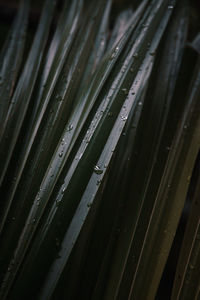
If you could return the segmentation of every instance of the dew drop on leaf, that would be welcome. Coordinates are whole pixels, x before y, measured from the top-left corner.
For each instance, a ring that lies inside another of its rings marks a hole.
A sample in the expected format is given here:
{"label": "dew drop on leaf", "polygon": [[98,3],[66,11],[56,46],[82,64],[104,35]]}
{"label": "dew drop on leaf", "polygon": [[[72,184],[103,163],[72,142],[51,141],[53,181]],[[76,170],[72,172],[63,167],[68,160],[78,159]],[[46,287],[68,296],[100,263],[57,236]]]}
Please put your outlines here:
{"label": "dew drop on leaf", "polygon": [[71,131],[73,129],[73,125],[71,124],[67,127],[67,131]]}
{"label": "dew drop on leaf", "polygon": [[94,172],[99,175],[100,174],[104,173],[103,172],[103,171],[100,167],[96,165],[94,168]]}
{"label": "dew drop on leaf", "polygon": [[127,88],[122,88],[122,92],[126,95],[128,95],[128,91]]}
{"label": "dew drop on leaf", "polygon": [[136,53],[132,56],[135,58],[139,58],[139,54],[137,53]]}

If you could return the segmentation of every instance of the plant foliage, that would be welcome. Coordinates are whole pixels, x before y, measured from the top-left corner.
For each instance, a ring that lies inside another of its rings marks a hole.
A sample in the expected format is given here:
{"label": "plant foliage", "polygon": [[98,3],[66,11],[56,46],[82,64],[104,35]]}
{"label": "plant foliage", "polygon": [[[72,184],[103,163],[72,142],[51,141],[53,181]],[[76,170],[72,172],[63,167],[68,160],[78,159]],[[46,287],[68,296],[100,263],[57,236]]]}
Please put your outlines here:
{"label": "plant foliage", "polygon": [[[198,23],[190,12],[194,12],[194,5],[185,0],[145,0],[124,4],[119,1],[90,1],[84,0],[62,1],[46,0],[35,5],[39,14],[37,27],[31,32],[29,22],[33,4],[28,0],[22,0],[17,11],[4,43],[0,50],[0,156],[0,192],[1,196],[0,215],[0,299],[148,299],[155,299],[168,264],[169,253],[177,239],[176,232],[186,205],[190,202],[187,212],[187,225],[184,233],[172,289],[169,293],[172,299],[199,299],[200,244],[199,213],[199,177],[193,180],[199,161],[200,137],[200,57]],[[188,200],[188,188],[193,188],[192,198]]]}

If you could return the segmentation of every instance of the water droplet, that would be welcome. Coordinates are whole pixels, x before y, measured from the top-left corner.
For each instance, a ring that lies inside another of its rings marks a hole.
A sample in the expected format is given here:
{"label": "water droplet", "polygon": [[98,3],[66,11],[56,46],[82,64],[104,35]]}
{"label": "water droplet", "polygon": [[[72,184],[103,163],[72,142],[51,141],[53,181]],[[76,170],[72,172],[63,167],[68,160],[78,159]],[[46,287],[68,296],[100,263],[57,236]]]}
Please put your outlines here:
{"label": "water droplet", "polygon": [[61,192],[61,194],[64,194],[65,190],[65,188],[63,188]]}
{"label": "water droplet", "polygon": [[105,42],[103,38],[101,40],[101,46],[104,46]]}
{"label": "water droplet", "polygon": [[71,124],[67,127],[67,131],[71,131],[73,129],[73,125]]}
{"label": "water droplet", "polygon": [[122,88],[123,93],[126,95],[128,95],[128,91],[127,88]]}
{"label": "water droplet", "polygon": [[115,57],[115,53],[113,52],[111,55],[110,60],[111,60]]}
{"label": "water droplet", "polygon": [[137,53],[136,53],[132,56],[135,58],[139,58],[139,54]]}
{"label": "water droplet", "polygon": [[100,167],[96,165],[94,168],[94,172],[99,175],[100,174],[104,173],[103,172],[103,171]]}
{"label": "water droplet", "polygon": [[63,152],[60,152],[59,155],[59,157],[62,157],[63,156]]}
{"label": "water droplet", "polygon": [[170,5],[169,4],[168,9],[173,9],[173,7],[174,6]]}
{"label": "water droplet", "polygon": [[121,116],[121,118],[124,122],[125,121],[127,120],[127,116]]}
{"label": "water droplet", "polygon": [[59,95],[57,95],[56,98],[57,101],[62,101],[63,100],[61,96]]}
{"label": "water droplet", "polygon": [[115,58],[117,53],[119,49],[119,47],[116,47],[111,55],[110,59],[113,60],[111,59]]}
{"label": "water droplet", "polygon": [[101,180],[97,180],[97,183],[95,184],[99,185],[101,182]]}
{"label": "water droplet", "polygon": [[152,44],[148,42],[147,45],[147,49],[149,49],[151,45]]}
{"label": "water droplet", "polygon": [[142,104],[141,100],[139,103],[138,101],[138,105],[141,106]]}
{"label": "water droplet", "polygon": [[[62,201],[61,198],[60,198],[56,199],[55,203],[56,201],[56,206],[60,206],[59,205],[61,202]],[[62,192],[61,191],[61,193],[62,193]]]}

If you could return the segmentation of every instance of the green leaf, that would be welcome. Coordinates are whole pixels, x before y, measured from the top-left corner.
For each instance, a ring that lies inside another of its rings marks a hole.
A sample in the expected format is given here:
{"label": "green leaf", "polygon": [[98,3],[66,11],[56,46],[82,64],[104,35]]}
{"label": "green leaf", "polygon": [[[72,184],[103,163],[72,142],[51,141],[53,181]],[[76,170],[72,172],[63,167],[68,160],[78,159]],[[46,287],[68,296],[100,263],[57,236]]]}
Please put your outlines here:
{"label": "green leaf", "polygon": [[[148,22],[152,25],[148,27],[149,31],[141,25],[145,22],[142,20],[140,24],[141,31],[139,40],[140,42],[129,48],[128,58],[127,55],[127,49],[125,50],[124,59],[120,74],[118,69],[115,70],[115,76],[112,84],[109,83],[108,97],[104,97],[105,101],[102,101],[96,115],[95,120],[91,125],[91,130],[87,133],[83,143],[76,155],[73,155],[75,158],[64,180],[65,184],[60,187],[56,201],[54,203],[45,223],[43,222],[43,228],[38,236],[42,235],[40,239],[45,245],[44,238],[48,240],[50,238],[46,238],[48,232],[53,234],[51,223],[56,224],[58,219],[63,219],[60,215],[62,211],[61,205],[64,202],[67,206],[68,214],[68,218],[65,217],[65,227],[67,224],[67,220],[71,218],[72,208],[69,207],[76,205],[75,199],[78,199],[89,175],[93,171],[90,166],[87,172],[87,176],[84,168],[85,175],[84,182],[82,179],[82,188],[79,184],[79,191],[73,196],[76,186],[76,182],[78,182],[81,175],[85,160],[90,157],[89,165],[92,166],[92,161],[94,161],[98,158],[98,154],[101,148],[97,149],[94,145],[96,144],[93,134],[98,136],[98,147],[108,138],[111,127],[117,116],[123,100],[126,96],[126,93],[122,90],[125,85],[125,77],[127,82],[126,81],[127,90],[129,90],[133,79],[136,75],[142,59],[147,54],[142,52],[142,49],[149,39],[149,32],[153,32],[153,31],[157,24],[150,14]],[[31,236],[34,232],[36,223],[38,222],[47,202],[45,202],[41,199],[48,199],[47,196],[51,191],[49,178],[52,182],[52,173],[57,175],[58,177],[56,169],[60,168],[59,164],[65,154],[64,145],[61,145],[56,152],[56,159],[49,168],[46,178],[45,177],[40,191],[37,196],[35,204],[33,207],[28,219],[27,226],[34,218],[35,222],[31,227],[25,227],[24,233],[26,234],[26,238],[23,239],[23,243],[27,243],[27,236],[30,242],[31,240]],[[161,36],[165,26],[163,26],[158,32],[152,46],[151,50],[155,48]],[[60,203],[63,197],[70,199],[72,196],[73,204],[64,201],[57,208],[59,202]],[[33,254],[38,253],[41,244],[37,242],[34,247]],[[165,17],[162,22],[165,25],[169,17],[171,12],[167,10]],[[25,252],[25,246],[21,243],[18,250],[21,254]],[[154,9],[157,11],[161,10],[165,7],[155,5]],[[67,127],[66,129],[67,135],[72,134],[73,130]],[[109,111],[113,112],[113,118],[107,118],[107,114]],[[134,62],[135,68],[135,72],[130,71]],[[76,157],[80,157],[81,153],[83,154],[79,163]],[[152,61],[153,57],[148,54],[148,59]],[[68,141],[65,136],[61,137],[64,141]],[[137,52],[140,58],[133,56]],[[100,133],[103,132],[104,136],[100,138]],[[135,37],[132,38],[132,44],[135,40]],[[66,188],[66,193],[61,192]],[[31,256],[31,260],[33,260],[35,256]],[[103,108],[104,114],[100,113]],[[36,203],[40,202],[39,208]],[[114,86],[118,86],[118,88],[113,89]],[[53,177],[53,182],[55,182],[55,177]],[[92,149],[94,149],[91,157]],[[44,185],[48,184],[48,188]],[[149,53],[149,48],[146,52]],[[157,21],[159,23],[159,17]],[[87,142],[91,139],[91,142]],[[50,224],[47,227],[46,224]],[[87,152],[85,149],[86,146]]]}
{"label": "green leaf", "polygon": [[42,17],[31,49],[24,68],[17,85],[11,101],[4,125],[2,129],[4,133],[0,141],[0,154],[2,159],[0,165],[0,171],[1,175],[0,180],[0,185],[2,182],[7,168],[22,125],[28,106],[34,86],[35,82],[38,72],[47,38],[52,15],[54,6],[54,1],[49,1],[45,3]]}
{"label": "green leaf", "polygon": [[[50,101],[49,105],[41,122],[40,130],[33,141],[34,145],[31,149],[30,133],[32,128],[32,122],[28,123],[27,135],[24,137],[17,161],[16,171],[12,169],[12,178],[16,178],[12,182],[9,189],[4,196],[7,204],[4,211],[4,218],[2,221],[2,228],[14,197],[23,172],[24,171],[23,178],[26,189],[21,191],[18,189],[17,194],[17,198],[20,199],[20,211],[12,210],[10,213],[15,215],[18,223],[18,231],[22,222],[21,211],[22,207],[25,215],[26,208],[22,205],[28,197],[30,205],[32,204],[31,200],[34,198],[45,171],[55,148],[72,107],[72,103],[76,94],[76,90],[80,82],[82,73],[90,53],[94,31],[93,29],[95,20],[91,19],[87,25],[88,26],[83,26],[76,39],[71,52],[63,67],[63,71],[59,76],[52,95]],[[25,172],[24,168],[27,162],[28,156],[31,156],[26,167]],[[16,201],[15,199],[15,208],[17,205]],[[17,217],[19,214],[19,220]],[[36,191],[34,195],[34,190]]]}
{"label": "green leaf", "polygon": [[[172,299],[198,299],[199,287],[199,280],[198,273],[200,260],[199,237],[199,217],[200,219],[199,210],[199,177],[195,187],[194,195],[191,206],[190,213],[182,245],[177,268],[176,273],[176,277],[174,281],[174,286],[172,295]],[[191,106],[193,105],[192,100],[198,103],[199,83],[199,61],[196,67],[196,73],[192,83],[193,87],[191,85]],[[199,141],[199,120],[197,124],[196,130],[193,135],[196,133],[197,145],[195,145],[194,150],[198,147]],[[193,113],[194,115],[190,118],[198,119],[197,112],[200,107],[192,107]],[[187,180],[189,181],[191,177],[189,173]]]}
{"label": "green leaf", "polygon": [[[199,94],[199,62],[191,85],[191,86],[182,118],[179,122],[177,130],[173,140],[169,155],[161,181],[153,209],[143,250],[143,256],[141,256],[140,267],[142,264],[146,275],[144,283],[144,277],[141,272],[136,280],[135,287],[139,286],[140,295],[146,295],[149,297],[155,293],[156,289],[156,284],[158,276],[161,276],[176,230],[183,207],[187,192],[188,186],[188,179],[191,175],[192,171],[199,149],[200,144],[199,127],[199,116],[197,112],[199,109],[198,92]],[[149,291],[142,292],[145,282],[148,287],[149,285]]]}
{"label": "green leaf", "polygon": [[[140,14],[141,14],[141,8],[145,7],[144,6],[144,3],[139,9],[136,15],[137,17],[132,21],[133,23],[131,28],[130,26],[127,30],[127,32],[119,43],[119,46],[123,47],[123,46],[127,40],[130,35],[131,32],[138,19]],[[41,215],[46,204],[45,202],[41,205],[40,206],[38,211],[38,197],[40,197],[39,194],[36,198],[36,201],[34,206],[32,207],[36,207],[31,211],[29,218],[30,216],[31,220],[35,219],[36,218],[32,218],[32,214],[35,214],[34,210]],[[106,60],[108,64],[108,71],[110,71],[110,70],[113,65],[113,60],[115,63],[116,59],[114,56],[111,60],[110,57],[110,56],[106,58]],[[103,83],[105,80],[105,76],[108,76],[108,73],[103,73],[105,74],[103,78],[101,76],[97,77],[96,75],[97,80],[99,80]],[[97,95],[96,96],[96,92],[100,90],[101,84],[97,91],[95,88],[92,92],[94,93],[95,91],[94,97],[95,97],[93,101],[94,101]],[[59,152],[56,152],[56,161],[58,156],[60,160],[63,157],[58,154],[60,154],[60,150]],[[32,229],[29,227],[31,226],[28,226],[28,232],[30,228],[33,233],[35,229],[34,223],[33,225]],[[72,130],[69,131],[69,125],[67,125],[66,131],[67,129],[67,135],[69,135],[68,132],[72,132],[70,131]],[[30,241],[31,241],[31,234],[29,234],[29,236],[28,240]],[[53,180],[55,183],[55,179],[57,179],[57,175],[56,174]],[[101,74],[102,70],[101,68],[97,74]],[[117,57],[119,56],[120,50],[119,50],[116,56]],[[25,239],[24,238],[24,243],[25,241],[27,246],[28,244],[26,239]],[[25,254],[26,248],[23,247],[23,251]],[[49,167],[49,171],[51,172],[52,168],[53,167]],[[38,217],[37,220],[35,224],[38,223],[39,219]],[[22,261],[23,256],[22,255],[20,261]],[[51,192],[51,189],[49,189],[48,193]],[[41,189],[41,191],[45,191],[46,190]],[[20,247],[22,250],[21,245],[23,244],[20,244]],[[68,144],[69,146],[70,144],[70,140]],[[51,180],[52,178],[51,174],[50,176]],[[27,223],[27,225],[29,224],[29,220]],[[61,146],[63,146],[62,144],[61,142]],[[47,173],[48,175],[49,177],[49,173]],[[13,277],[13,273],[14,273],[13,271],[12,275]],[[64,138],[63,136],[62,140]],[[59,167],[59,166],[60,165],[56,166]],[[130,58],[132,57],[131,55]],[[103,65],[104,66],[105,62]],[[34,230],[32,231],[33,228]]]}
{"label": "green leaf", "polygon": [[199,214],[199,202],[200,182],[198,177],[198,181],[195,188],[194,196],[192,200],[192,206],[190,212],[189,218],[188,220],[183,242],[181,248],[178,264],[176,271],[176,276],[174,282],[174,286],[171,300],[172,299],[198,299],[199,295],[199,278],[198,273],[199,275],[200,253],[200,245],[199,241],[200,237],[199,222],[200,217]]}
{"label": "green leaf", "polygon": [[[161,56],[158,52],[159,57],[155,65],[156,72],[150,81],[150,86],[147,94],[147,98],[144,104],[144,110],[141,122],[141,127],[138,131],[138,141],[133,152],[137,151],[140,154],[134,154],[133,161],[130,170],[130,176],[129,187],[133,182],[130,195],[122,194],[122,198],[125,208],[123,215],[124,220],[122,224],[118,223],[115,227],[120,228],[120,233],[116,233],[119,242],[114,243],[115,255],[111,257],[113,267],[110,272],[108,286],[108,298],[117,297],[117,291],[119,298],[127,298],[132,282],[136,270],[138,258],[140,254],[143,241],[143,234],[141,231],[145,232],[145,227],[148,221],[148,216],[153,199],[152,190],[146,194],[152,198],[145,198],[145,189],[153,187],[155,190],[155,178],[160,179],[157,170],[154,179],[154,184],[150,185],[148,181],[151,177],[152,168],[155,166],[155,158],[157,158],[157,153],[160,141],[163,136],[162,128],[165,128],[166,120],[168,113],[174,90],[175,81],[180,65],[173,62],[179,59],[183,52],[183,42],[186,31],[186,27],[184,22],[181,30],[180,39],[176,40],[171,36],[171,32],[174,32],[174,25],[176,29],[180,25],[175,23],[168,34],[169,41],[166,37],[166,42],[163,46],[164,51]],[[166,60],[166,56],[171,50],[175,48],[174,43],[176,43],[177,54],[176,52]],[[182,21],[182,15],[185,19],[185,13],[183,10],[178,18],[178,23]],[[108,252],[112,253],[112,243],[108,249]],[[144,197],[147,205],[143,204],[142,197]],[[126,198],[131,199],[126,204],[125,200]],[[164,150],[168,146],[165,141]],[[166,152],[162,150],[162,152],[166,157]],[[141,214],[142,206],[144,207]],[[170,81],[173,77],[174,81]],[[145,183],[145,175],[147,180]]]}
{"label": "green leaf", "polygon": [[47,40],[49,27],[51,22],[54,5],[54,1],[46,1],[37,31],[29,54],[24,68],[19,80],[15,91],[12,98],[11,104],[4,124],[5,130],[0,143],[1,148],[0,149],[1,156],[2,158],[0,166],[1,172],[1,182],[2,182],[18,136],[21,128],[24,117],[26,113],[31,96],[34,86],[35,81],[37,76],[43,53],[45,45]]}
{"label": "green leaf", "polygon": [[132,9],[127,9],[123,11],[118,15],[118,16],[115,22],[114,27],[111,34],[108,45],[107,46],[107,51],[112,48],[113,44],[121,38],[124,32],[124,31],[128,24],[131,17],[132,17],[133,13]]}
{"label": "green leaf", "polygon": [[[4,218],[1,222],[5,221],[14,215],[15,217],[15,222],[12,222],[6,225],[3,231],[3,240],[6,239],[6,247],[1,247],[1,255],[5,257],[9,258],[14,248],[25,221],[33,200],[37,192],[37,187],[39,190],[39,185],[45,172],[52,154],[59,139],[64,126],[66,122],[67,116],[72,105],[68,102],[72,102],[79,83],[82,78],[81,74],[83,73],[85,65],[90,57],[90,53],[94,51],[92,48],[92,42],[94,38],[98,38],[99,33],[97,24],[101,19],[102,14],[98,14],[98,18],[93,18],[94,11],[90,18],[87,13],[83,21],[83,25],[74,42],[71,53],[68,57],[55,87],[49,107],[48,107],[38,135],[35,139],[33,148],[31,152],[31,159],[26,167],[25,172],[22,177],[26,189],[17,189],[17,186],[20,181],[20,177],[24,166],[24,160],[26,155],[27,147],[26,141],[23,144],[23,148],[21,149],[19,161],[17,163],[16,171],[11,171],[16,179],[11,181],[10,188],[6,192],[4,196],[6,200],[6,205],[7,213],[4,209]],[[109,10],[108,1],[104,8]],[[12,206],[11,205],[14,196],[15,196],[15,200]],[[14,226],[16,222],[19,226]],[[98,8],[96,5],[97,10],[95,13],[97,14]],[[6,264],[6,259],[4,259],[4,263]],[[10,212],[7,217],[8,210]],[[87,74],[89,70],[87,69]]]}
{"label": "green leaf", "polygon": [[0,105],[0,126],[2,129],[0,134],[0,138],[2,138],[3,132],[3,125],[5,121],[8,110],[15,85],[21,64],[23,53],[27,23],[29,8],[29,1],[21,1],[21,5],[19,9],[18,13],[12,25],[12,29],[10,31],[3,47],[0,54],[0,66],[1,64],[0,73],[0,80],[1,78],[0,87],[0,96],[1,100]]}
{"label": "green leaf", "polygon": [[[135,110],[140,109],[141,104],[140,101],[140,95],[147,80],[149,76],[151,69],[151,58],[148,57],[146,61],[143,62],[143,68],[138,76],[136,76],[136,79],[133,84],[121,110],[105,145],[101,155],[96,165],[87,186],[74,215],[61,246],[61,250],[58,255],[60,258],[59,260],[55,260],[50,270],[46,281],[47,283],[43,289],[41,299],[49,298],[47,293],[51,292],[59,279],[66,264],[70,254],[77,239],[85,220],[86,219],[91,207],[97,196],[99,188],[103,179],[105,175],[106,169],[109,164],[118,142],[119,138],[121,135],[127,119],[133,106],[134,106]],[[132,93],[133,89],[137,95],[137,99]],[[141,83],[137,85],[137,89],[135,87],[137,81]],[[82,149],[76,154],[78,155],[81,153]]]}
{"label": "green leaf", "polygon": [[[152,0],[134,1],[128,4],[117,0],[90,1],[86,0],[61,1],[45,1],[33,42],[24,54],[24,34],[28,17],[29,0],[22,2],[9,34],[0,53],[0,72],[3,76],[3,84],[0,88],[1,103],[0,116],[1,131],[0,136],[0,194],[2,199],[0,225],[0,299],[7,299],[109,299],[155,299],[162,273],[169,269],[165,265],[170,250],[174,251],[172,244],[185,201],[191,176],[200,146],[200,127],[199,110],[200,74],[198,22],[194,4],[190,4],[191,11],[188,22],[188,0],[178,1]],[[199,298],[199,214],[197,196],[199,192],[199,183],[197,183],[178,264],[172,295],[172,299]],[[31,8],[29,34],[32,29],[32,18],[41,10],[37,0]],[[194,36],[193,42],[186,41]]]}

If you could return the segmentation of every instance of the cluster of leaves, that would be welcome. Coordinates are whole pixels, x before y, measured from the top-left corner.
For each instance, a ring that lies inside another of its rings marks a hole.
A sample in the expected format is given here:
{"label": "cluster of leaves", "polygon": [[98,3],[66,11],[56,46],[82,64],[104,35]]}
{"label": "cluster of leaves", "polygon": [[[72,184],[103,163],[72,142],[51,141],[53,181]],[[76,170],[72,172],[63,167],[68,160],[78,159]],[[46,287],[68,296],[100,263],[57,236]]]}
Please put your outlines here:
{"label": "cluster of leaves", "polygon": [[[200,50],[199,46],[200,36],[196,32],[193,40],[188,44],[189,4],[185,1],[148,0],[134,1],[131,7],[118,11],[111,0],[87,1],[80,0],[66,1],[59,8],[54,0],[45,0],[41,9],[40,19],[31,44],[27,46],[26,34],[30,7],[30,0],[23,0],[21,4],[0,53],[0,154],[1,214],[0,223],[0,295],[1,299],[155,299],[159,285],[184,206],[189,185],[200,147]],[[171,299],[199,299],[200,240],[199,174],[192,192],[190,213],[179,258]]]}

